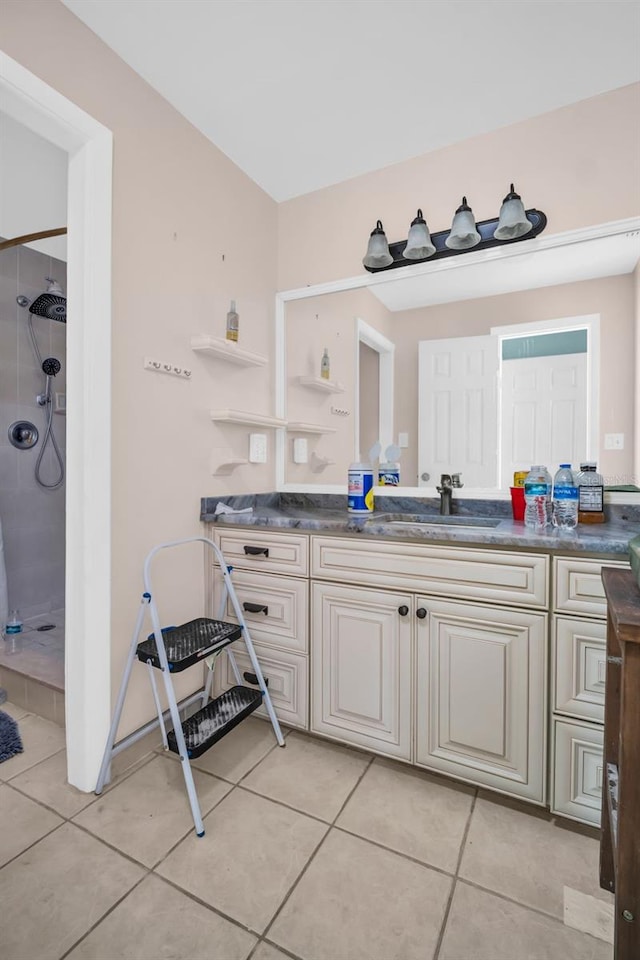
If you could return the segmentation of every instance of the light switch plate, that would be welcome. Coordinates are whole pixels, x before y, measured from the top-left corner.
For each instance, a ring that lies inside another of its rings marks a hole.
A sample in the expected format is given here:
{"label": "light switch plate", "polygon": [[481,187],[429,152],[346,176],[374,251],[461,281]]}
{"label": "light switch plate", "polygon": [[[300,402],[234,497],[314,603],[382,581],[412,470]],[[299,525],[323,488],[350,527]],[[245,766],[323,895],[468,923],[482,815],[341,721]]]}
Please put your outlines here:
{"label": "light switch plate", "polygon": [[293,442],[293,459],[295,464],[303,464],[308,462],[308,442],[306,438],[296,438]]}
{"label": "light switch plate", "polygon": [[254,463],[267,463],[267,436],[264,434],[252,433],[249,437],[249,462]]}
{"label": "light switch plate", "polygon": [[604,450],[624,450],[624,434],[619,433],[617,434],[610,433],[612,434],[605,434],[604,441]]}
{"label": "light switch plate", "polygon": [[402,432],[398,434],[398,446],[401,448],[408,448],[409,444],[409,434],[406,432]]}

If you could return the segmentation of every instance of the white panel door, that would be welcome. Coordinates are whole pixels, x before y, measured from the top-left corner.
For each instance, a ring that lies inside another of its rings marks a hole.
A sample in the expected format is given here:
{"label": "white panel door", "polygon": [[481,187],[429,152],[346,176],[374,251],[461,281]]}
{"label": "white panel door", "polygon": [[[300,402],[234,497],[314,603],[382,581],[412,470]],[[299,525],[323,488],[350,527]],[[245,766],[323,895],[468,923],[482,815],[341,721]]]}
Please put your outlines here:
{"label": "white panel door", "polygon": [[503,362],[501,379],[502,437],[502,486],[508,486],[512,483],[514,471],[523,469],[533,464],[547,464],[552,474],[559,463],[568,461],[576,468],[587,453],[587,353],[562,355],[508,360]]}
{"label": "white panel door", "polygon": [[[497,434],[498,412],[497,403],[498,341],[496,337],[484,336],[425,341],[419,342],[419,485],[434,486],[442,473],[461,472],[464,485],[470,487],[496,488],[497,483]],[[421,479],[425,472],[431,478],[425,481]]]}
{"label": "white panel door", "polygon": [[312,730],[342,740],[349,741],[377,752],[409,760],[411,756],[412,678],[412,617],[413,601],[410,595],[363,588],[314,583],[312,589]]}
{"label": "white panel door", "polygon": [[545,676],[547,619],[545,614],[486,608],[476,604],[420,598],[416,599],[418,615],[423,608],[428,616],[418,620],[417,721],[417,762],[422,765],[543,804],[546,762],[545,739]]}

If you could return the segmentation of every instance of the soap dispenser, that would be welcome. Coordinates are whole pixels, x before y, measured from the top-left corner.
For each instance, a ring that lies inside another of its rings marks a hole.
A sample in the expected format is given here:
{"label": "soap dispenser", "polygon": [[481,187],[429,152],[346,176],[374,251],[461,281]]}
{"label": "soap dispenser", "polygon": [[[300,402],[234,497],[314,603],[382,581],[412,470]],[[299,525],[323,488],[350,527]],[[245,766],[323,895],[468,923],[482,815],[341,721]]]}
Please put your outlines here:
{"label": "soap dispenser", "polygon": [[322,379],[329,380],[330,378],[330,360],[328,352],[328,348],[325,347],[321,360],[320,375]]}

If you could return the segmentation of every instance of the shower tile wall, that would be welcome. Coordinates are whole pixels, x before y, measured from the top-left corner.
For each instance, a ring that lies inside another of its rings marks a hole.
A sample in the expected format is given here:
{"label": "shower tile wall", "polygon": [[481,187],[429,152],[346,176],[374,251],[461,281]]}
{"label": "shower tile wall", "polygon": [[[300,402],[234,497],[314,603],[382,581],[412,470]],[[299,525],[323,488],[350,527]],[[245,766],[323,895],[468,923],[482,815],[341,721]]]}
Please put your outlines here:
{"label": "shower tile wall", "polygon": [[[21,293],[31,300],[46,289],[45,276],[56,278],[66,292],[66,263],[25,247],[0,251],[0,519],[2,523],[10,609],[18,608],[23,619],[62,608],[64,604],[65,486],[55,490],[43,490],[36,483],[33,471],[44,433],[45,412],[36,402],[36,396],[44,388],[44,377],[38,369],[29,338],[26,310],[17,306],[16,297]],[[33,324],[42,357],[57,357],[62,365],[61,373],[54,379],[53,393],[66,393],[66,325],[35,316]],[[17,419],[31,420],[39,429],[40,439],[36,447],[29,451],[18,450],[9,443],[8,426]],[[62,454],[66,458],[66,416],[54,414],[53,425]],[[45,479],[55,477],[53,456],[48,447],[42,470]]]}

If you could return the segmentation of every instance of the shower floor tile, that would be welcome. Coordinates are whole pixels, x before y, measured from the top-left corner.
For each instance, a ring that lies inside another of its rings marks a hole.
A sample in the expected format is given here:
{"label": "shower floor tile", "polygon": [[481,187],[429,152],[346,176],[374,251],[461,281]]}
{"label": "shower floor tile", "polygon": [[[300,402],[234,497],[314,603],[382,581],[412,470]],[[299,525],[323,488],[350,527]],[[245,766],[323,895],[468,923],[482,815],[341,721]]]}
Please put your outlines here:
{"label": "shower floor tile", "polygon": [[3,668],[44,684],[60,691],[64,691],[64,632],[59,629],[44,634],[31,629],[26,629],[14,639],[0,641],[0,677]]}

